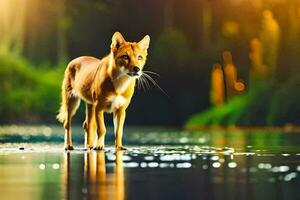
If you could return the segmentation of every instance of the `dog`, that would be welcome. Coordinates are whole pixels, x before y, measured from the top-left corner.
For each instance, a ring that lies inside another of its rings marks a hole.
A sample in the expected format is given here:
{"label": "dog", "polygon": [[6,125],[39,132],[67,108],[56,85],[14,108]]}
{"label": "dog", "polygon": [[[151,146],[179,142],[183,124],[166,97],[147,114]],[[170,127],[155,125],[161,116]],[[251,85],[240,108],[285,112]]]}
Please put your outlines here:
{"label": "dog", "polygon": [[[135,90],[136,81],[143,75],[142,71],[147,59],[147,52],[150,42],[150,38],[147,34],[143,39],[138,42],[127,42],[120,32],[115,32],[112,38],[109,54],[100,60],[94,57],[87,56],[83,56],[76,58],[69,63],[65,71],[62,86],[62,100],[57,119],[64,125],[65,131],[65,150],[73,150],[71,135],[71,120],[78,108],[81,100],[85,101],[86,107],[86,118],[83,124],[85,135],[85,147],[89,149],[104,150],[104,142],[106,131],[104,119],[104,112],[109,113],[113,113],[113,117],[115,137],[115,146],[117,150],[127,150],[122,144],[123,128],[126,114],[126,110],[129,105]],[[96,134],[97,132],[97,143],[94,145]]]}

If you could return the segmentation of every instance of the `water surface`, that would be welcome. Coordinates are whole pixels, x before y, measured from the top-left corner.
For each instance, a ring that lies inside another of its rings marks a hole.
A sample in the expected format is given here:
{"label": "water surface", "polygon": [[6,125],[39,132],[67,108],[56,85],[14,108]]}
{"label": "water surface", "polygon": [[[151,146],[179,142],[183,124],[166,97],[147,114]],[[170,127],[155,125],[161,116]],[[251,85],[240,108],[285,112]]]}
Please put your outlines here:
{"label": "water surface", "polygon": [[300,183],[300,134],[269,131],[243,131],[239,130],[227,131],[195,131],[191,132],[168,128],[131,127],[125,129],[124,142],[128,146],[128,151],[115,152],[113,145],[113,137],[112,130],[108,129],[106,151],[86,151],[83,147],[83,134],[81,128],[77,127],[73,130],[74,151],[66,153],[63,149],[63,130],[59,127],[37,126],[7,126],[0,128],[0,189],[1,199],[127,199],[285,199],[300,199],[299,187]]}

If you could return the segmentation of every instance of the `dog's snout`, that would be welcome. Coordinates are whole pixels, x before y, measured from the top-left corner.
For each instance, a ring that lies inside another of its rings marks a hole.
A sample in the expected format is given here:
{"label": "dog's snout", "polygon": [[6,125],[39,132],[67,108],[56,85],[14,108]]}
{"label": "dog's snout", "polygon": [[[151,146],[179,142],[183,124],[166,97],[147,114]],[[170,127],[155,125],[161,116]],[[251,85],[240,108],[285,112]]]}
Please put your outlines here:
{"label": "dog's snout", "polygon": [[133,71],[137,73],[138,72],[140,71],[140,68],[136,66],[134,66],[133,69]]}

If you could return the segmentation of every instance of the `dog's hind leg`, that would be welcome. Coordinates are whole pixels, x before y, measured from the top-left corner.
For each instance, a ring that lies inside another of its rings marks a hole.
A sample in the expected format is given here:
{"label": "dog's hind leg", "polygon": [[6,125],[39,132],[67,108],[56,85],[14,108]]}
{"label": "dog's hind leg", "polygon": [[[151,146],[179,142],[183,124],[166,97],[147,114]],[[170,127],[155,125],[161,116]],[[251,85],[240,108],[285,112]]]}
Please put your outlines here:
{"label": "dog's hind leg", "polygon": [[67,150],[71,150],[73,149],[71,136],[71,120],[72,118],[79,106],[80,100],[78,96],[76,95],[72,82],[74,81],[75,77],[75,66],[71,65],[68,65],[68,67],[65,72],[64,78],[62,86],[62,100],[61,105],[57,118],[60,122],[64,124],[65,132],[65,149]]}
{"label": "dog's hind leg", "polygon": [[72,118],[76,112],[79,106],[80,102],[80,101],[79,97],[71,96],[69,99],[67,107],[66,119],[64,123],[65,133],[65,150],[72,150],[74,149],[72,144],[71,127],[71,122]]}

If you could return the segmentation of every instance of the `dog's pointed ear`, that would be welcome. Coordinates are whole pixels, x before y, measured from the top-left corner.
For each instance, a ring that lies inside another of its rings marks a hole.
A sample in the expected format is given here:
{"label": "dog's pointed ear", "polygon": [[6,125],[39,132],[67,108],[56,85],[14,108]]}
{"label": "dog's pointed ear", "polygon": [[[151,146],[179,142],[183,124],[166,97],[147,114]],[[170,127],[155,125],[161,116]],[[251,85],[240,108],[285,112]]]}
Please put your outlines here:
{"label": "dog's pointed ear", "polygon": [[125,44],[125,40],[124,38],[120,32],[115,32],[113,36],[112,37],[111,49],[118,49],[124,42]]}
{"label": "dog's pointed ear", "polygon": [[138,43],[138,44],[140,47],[141,48],[145,51],[147,51],[148,48],[150,43],[150,37],[151,36],[147,35],[139,42]]}

